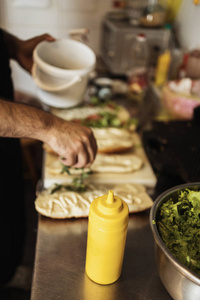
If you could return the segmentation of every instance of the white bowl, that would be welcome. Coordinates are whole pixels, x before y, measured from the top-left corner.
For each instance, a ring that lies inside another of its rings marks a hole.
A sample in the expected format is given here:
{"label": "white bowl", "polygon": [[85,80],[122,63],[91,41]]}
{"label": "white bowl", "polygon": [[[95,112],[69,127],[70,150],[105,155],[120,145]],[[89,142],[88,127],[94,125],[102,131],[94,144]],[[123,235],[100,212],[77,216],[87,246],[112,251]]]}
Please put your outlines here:
{"label": "white bowl", "polygon": [[85,91],[85,87],[87,83],[87,78],[84,78],[84,79],[76,84],[76,88],[72,87],[66,90],[58,92],[49,92],[42,89],[38,87],[36,89],[37,97],[38,97],[40,101],[49,106],[59,108],[68,108],[76,106],[83,102],[84,98]]}
{"label": "white bowl", "polygon": [[54,42],[50,42],[42,41],[35,49],[33,55],[34,62],[32,72],[32,76],[37,88],[37,95],[42,102],[53,107],[65,108],[74,106],[83,101],[83,96],[87,86],[89,74],[95,67],[96,57],[93,51],[87,46],[82,43],[68,39],[61,40],[58,40]]}
{"label": "white bowl", "polygon": [[71,76],[72,77],[77,75],[82,76],[94,69],[96,61],[96,57],[93,51],[87,46],[80,42],[68,39],[62,39],[52,42],[44,41],[38,44],[35,49],[33,53],[33,59],[40,69],[47,74],[55,77],[64,78],[67,76]]}
{"label": "white bowl", "polygon": [[172,198],[173,200],[177,199],[182,190],[189,189],[193,190],[198,191],[200,190],[200,182],[194,183],[188,183],[176,186],[166,191],[159,196],[154,203],[151,209],[150,214],[150,224],[153,235],[155,242],[155,256],[159,274],[162,282],[168,292],[174,300],[200,300],[200,277],[195,273],[189,269],[178,260],[170,251],[163,242],[161,237],[159,233],[156,221],[158,220],[159,214],[159,210],[162,204],[168,200]]}
{"label": "white bowl", "polygon": [[79,76],[77,75],[71,78],[69,75],[64,78],[61,77],[61,78],[53,76],[52,76],[44,72],[34,63],[32,70],[32,76],[34,80],[36,85],[41,89],[45,91],[52,92],[60,92],[65,91],[77,83],[83,81],[83,78],[85,78],[89,77],[86,75],[83,77],[84,76]]}

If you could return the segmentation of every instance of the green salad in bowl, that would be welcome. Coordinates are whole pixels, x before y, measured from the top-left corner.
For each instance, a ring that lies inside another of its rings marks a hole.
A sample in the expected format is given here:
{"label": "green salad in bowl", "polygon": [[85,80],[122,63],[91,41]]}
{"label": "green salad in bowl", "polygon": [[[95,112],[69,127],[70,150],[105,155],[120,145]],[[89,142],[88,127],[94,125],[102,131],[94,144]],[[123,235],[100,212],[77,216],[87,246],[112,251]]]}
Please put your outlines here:
{"label": "green salad in bowl", "polygon": [[195,272],[200,276],[200,191],[196,191],[187,189],[181,191],[177,198],[178,199],[169,198],[169,200],[162,204],[159,210],[158,218],[156,222],[157,224],[158,230],[163,241],[172,254],[185,265],[190,269]]}
{"label": "green salad in bowl", "polygon": [[150,212],[150,224],[155,243],[155,258],[158,270],[158,273],[163,284],[168,292],[174,300],[200,300],[200,182],[195,183],[188,183],[173,187],[160,195],[154,202]]}

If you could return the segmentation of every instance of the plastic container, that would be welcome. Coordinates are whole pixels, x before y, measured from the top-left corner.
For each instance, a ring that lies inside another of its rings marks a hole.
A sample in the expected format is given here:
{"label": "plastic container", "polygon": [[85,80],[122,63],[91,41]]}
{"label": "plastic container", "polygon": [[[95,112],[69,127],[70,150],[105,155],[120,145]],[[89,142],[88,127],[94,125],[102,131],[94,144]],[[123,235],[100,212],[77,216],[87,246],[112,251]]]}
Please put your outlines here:
{"label": "plastic container", "polygon": [[61,39],[51,43],[44,41],[38,44],[33,53],[34,64],[32,70],[32,76],[37,88],[37,93],[40,100],[46,104],[53,107],[64,108],[75,106],[83,101],[83,96],[86,90],[90,72],[94,70],[96,62],[96,57],[93,51],[87,46],[80,42],[68,39]]}
{"label": "plastic container", "polygon": [[130,50],[131,51],[130,56],[130,68],[135,68],[133,69],[144,67],[148,67],[149,63],[149,47],[147,39],[145,34],[141,33],[140,33],[138,34],[137,35],[135,41],[132,46]]}
{"label": "plastic container", "polygon": [[155,81],[155,85],[160,87],[164,85],[168,79],[168,77],[171,61],[171,54],[169,50],[166,50],[165,52],[158,57],[157,67],[156,68]]}
{"label": "plastic container", "polygon": [[146,89],[148,85],[148,78],[149,56],[149,47],[146,36],[146,35],[141,33],[136,36],[136,39],[131,48],[130,63],[130,68],[127,73],[129,88],[130,95],[129,96],[134,100],[142,100],[144,96]]}
{"label": "plastic container", "polygon": [[127,204],[113,193],[113,191],[109,191],[108,196],[107,194],[97,198],[91,203],[89,214],[88,231],[87,242],[86,263],[85,267],[87,276],[96,283],[105,285],[113,283],[120,277],[123,263],[124,253],[126,240],[129,212]]}
{"label": "plastic container", "polygon": [[186,68],[187,70],[188,58],[189,57],[188,53],[186,53],[183,55],[183,59],[182,62],[179,67],[177,73],[177,77],[178,79],[182,79],[187,77]]}
{"label": "plastic container", "polygon": [[182,49],[178,48],[174,48],[171,52],[171,63],[169,75],[169,79],[172,80],[177,80],[179,77],[179,71],[182,71],[182,66],[183,57],[183,53]]}

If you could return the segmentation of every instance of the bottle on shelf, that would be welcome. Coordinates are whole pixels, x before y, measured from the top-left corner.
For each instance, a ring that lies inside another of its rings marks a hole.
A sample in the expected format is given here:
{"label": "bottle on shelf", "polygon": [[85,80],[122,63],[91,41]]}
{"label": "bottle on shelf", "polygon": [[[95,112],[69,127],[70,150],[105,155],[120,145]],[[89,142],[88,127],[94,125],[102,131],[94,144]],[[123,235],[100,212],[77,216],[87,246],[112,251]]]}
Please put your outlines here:
{"label": "bottle on shelf", "polygon": [[167,48],[158,58],[157,63],[155,75],[155,85],[159,87],[161,87],[167,82],[168,78],[169,71],[171,62],[171,54],[169,50]]}
{"label": "bottle on shelf", "polygon": [[140,67],[138,68],[145,67],[145,69],[148,65],[149,61],[149,47],[146,35],[142,33],[138,33],[140,34],[137,34],[135,41],[132,46],[130,52],[131,50],[130,57],[130,64],[134,69]]}
{"label": "bottle on shelf", "polygon": [[144,96],[146,89],[148,85],[148,78],[149,56],[149,47],[147,39],[145,34],[141,33],[136,36],[136,39],[131,48],[130,59],[130,66],[128,71],[127,74],[131,98],[134,98],[134,100],[142,100]]}
{"label": "bottle on shelf", "polygon": [[183,59],[182,62],[179,67],[178,70],[178,76],[177,74],[178,79],[182,79],[186,77],[187,75],[187,67],[189,55],[190,54],[186,53],[183,55]]}

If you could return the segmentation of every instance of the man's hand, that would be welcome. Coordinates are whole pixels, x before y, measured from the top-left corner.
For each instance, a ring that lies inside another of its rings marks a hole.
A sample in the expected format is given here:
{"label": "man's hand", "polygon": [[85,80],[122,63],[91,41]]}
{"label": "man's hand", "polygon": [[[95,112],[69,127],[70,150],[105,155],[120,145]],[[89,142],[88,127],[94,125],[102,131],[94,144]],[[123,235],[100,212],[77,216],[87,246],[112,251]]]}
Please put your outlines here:
{"label": "man's hand", "polygon": [[51,36],[48,34],[44,34],[24,41],[20,40],[18,40],[17,46],[16,59],[19,64],[27,71],[28,71],[30,74],[32,69],[33,63],[33,51],[34,49],[37,45],[38,44],[43,41],[47,41],[51,42],[56,40]]}
{"label": "man's hand", "polygon": [[97,145],[93,133],[91,129],[71,122],[67,122],[58,118],[56,118],[52,127],[47,136],[48,140],[47,139],[47,144],[61,157],[62,163],[68,166],[72,166],[76,168],[88,167],[94,160],[97,152]]}
{"label": "man's hand", "polygon": [[[66,165],[78,168],[87,167],[94,161],[97,151],[97,145],[92,131],[90,128],[86,127],[66,121],[43,111],[16,103],[6,102],[0,99],[0,109],[1,113],[0,124],[0,136],[5,137],[17,137],[22,138],[22,137],[38,139],[47,144],[62,158],[62,162]],[[15,59],[23,68],[29,72],[31,72],[33,63],[32,57],[34,49],[38,43],[45,40],[50,42],[55,40],[52,36],[45,34],[24,41],[16,37],[5,31],[4,32],[4,36],[7,46],[9,57]]]}
{"label": "man's hand", "polygon": [[19,103],[16,103],[0,100],[0,110],[1,114],[0,123],[0,137],[7,137],[30,138],[39,140],[45,143],[50,147],[63,159],[62,162],[66,165],[78,168],[87,167],[94,161],[97,151],[97,147],[95,138],[91,129],[71,122],[68,122],[42,110]]}
{"label": "man's hand", "polygon": [[30,73],[31,73],[33,62],[33,57],[32,59],[34,49],[37,45],[38,44],[43,41],[48,41],[50,42],[55,41],[55,38],[48,34],[43,34],[39,36],[37,36],[27,40],[22,40],[15,36],[5,31],[4,32],[4,36],[5,42],[7,46],[9,57],[17,61],[24,69]]}

